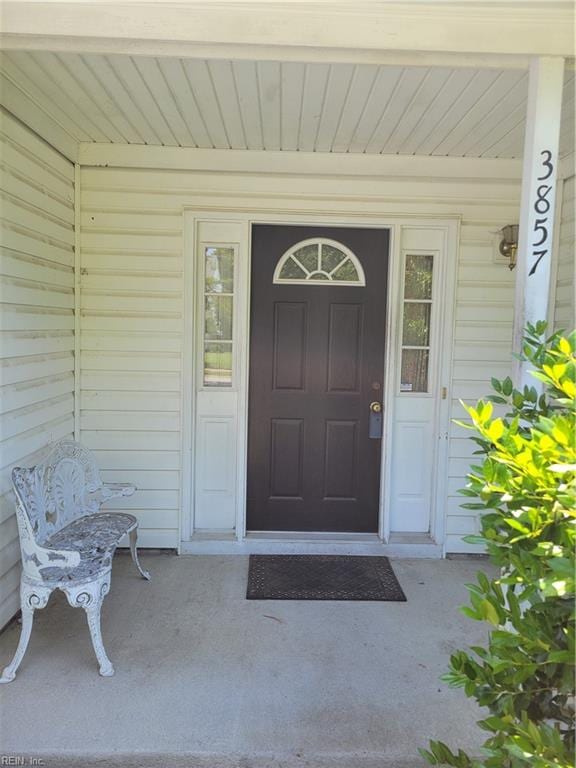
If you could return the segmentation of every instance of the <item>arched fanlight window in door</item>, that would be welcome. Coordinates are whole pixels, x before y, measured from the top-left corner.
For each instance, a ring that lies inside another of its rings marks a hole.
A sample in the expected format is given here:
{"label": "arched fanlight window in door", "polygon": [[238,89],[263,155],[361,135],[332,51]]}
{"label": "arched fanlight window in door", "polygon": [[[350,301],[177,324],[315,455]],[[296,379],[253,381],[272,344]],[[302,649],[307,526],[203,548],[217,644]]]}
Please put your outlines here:
{"label": "arched fanlight window in door", "polygon": [[298,242],[284,253],[278,262],[274,274],[273,280],[274,284],[317,284],[324,285],[333,284],[362,287],[366,285],[364,271],[358,259],[351,250],[339,242],[325,238],[313,238]]}

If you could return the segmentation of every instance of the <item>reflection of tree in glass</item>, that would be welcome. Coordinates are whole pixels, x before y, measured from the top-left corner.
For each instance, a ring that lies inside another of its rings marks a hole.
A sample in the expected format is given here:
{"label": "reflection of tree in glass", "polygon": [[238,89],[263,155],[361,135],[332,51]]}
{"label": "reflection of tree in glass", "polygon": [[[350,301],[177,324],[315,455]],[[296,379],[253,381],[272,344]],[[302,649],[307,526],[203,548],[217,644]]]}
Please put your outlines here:
{"label": "reflection of tree in glass", "polygon": [[234,263],[234,249],[226,247],[205,247],[205,274],[204,335],[206,340],[204,350],[204,386],[230,386],[232,382],[233,297]]}
{"label": "reflection of tree in glass", "polygon": [[231,296],[223,296],[207,295],[205,298],[205,335],[206,339],[213,339],[232,340],[233,311],[233,300]]}
{"label": "reflection of tree in glass", "polygon": [[430,321],[431,304],[427,303],[416,303],[406,302],[404,305],[403,334],[402,341],[404,345],[411,346],[429,346]]}
{"label": "reflection of tree in glass", "polygon": [[205,289],[206,293],[232,293],[233,289],[234,265],[234,251],[232,248],[212,247],[207,247],[205,253]]}
{"label": "reflection of tree in glass", "polygon": [[432,291],[433,255],[406,255],[405,286],[404,297],[407,299],[432,299]]}

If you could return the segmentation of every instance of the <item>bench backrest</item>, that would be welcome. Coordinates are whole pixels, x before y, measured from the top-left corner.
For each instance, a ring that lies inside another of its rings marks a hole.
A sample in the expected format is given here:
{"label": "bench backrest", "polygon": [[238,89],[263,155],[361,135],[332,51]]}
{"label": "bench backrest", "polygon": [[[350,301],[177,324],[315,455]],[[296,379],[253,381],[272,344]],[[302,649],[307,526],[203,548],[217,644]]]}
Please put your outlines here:
{"label": "bench backrest", "polygon": [[102,486],[98,469],[93,456],[89,450],[74,441],[62,441],[56,444],[44,461],[32,468],[15,468],[11,474],[17,499],[19,525],[21,541],[26,537],[32,537],[36,543],[42,545],[46,539],[77,518],[98,510],[99,504],[94,495]]}

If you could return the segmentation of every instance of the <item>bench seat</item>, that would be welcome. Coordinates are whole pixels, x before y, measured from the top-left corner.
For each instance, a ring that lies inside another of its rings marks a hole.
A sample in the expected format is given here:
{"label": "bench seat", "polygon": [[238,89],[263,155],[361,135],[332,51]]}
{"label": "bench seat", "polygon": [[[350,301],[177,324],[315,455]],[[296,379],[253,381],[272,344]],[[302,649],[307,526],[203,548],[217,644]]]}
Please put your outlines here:
{"label": "bench seat", "polygon": [[137,528],[137,519],[132,515],[125,513],[100,512],[95,514],[84,516],[75,520],[51,536],[43,544],[48,549],[78,551],[81,558],[79,566],[71,568],[64,568],[51,566],[40,568],[43,580],[51,582],[92,579],[103,573],[110,568],[115,549],[123,536]]}

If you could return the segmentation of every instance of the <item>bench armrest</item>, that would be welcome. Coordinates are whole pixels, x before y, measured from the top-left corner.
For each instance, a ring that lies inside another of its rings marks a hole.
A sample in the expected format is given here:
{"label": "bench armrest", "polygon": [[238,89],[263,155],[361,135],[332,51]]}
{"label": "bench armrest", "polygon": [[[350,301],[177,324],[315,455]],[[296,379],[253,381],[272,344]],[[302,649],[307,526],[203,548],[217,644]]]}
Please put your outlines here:
{"label": "bench armrest", "polygon": [[112,498],[132,496],[136,490],[136,486],[131,484],[109,483],[102,484],[100,491],[100,495],[102,504]]}

